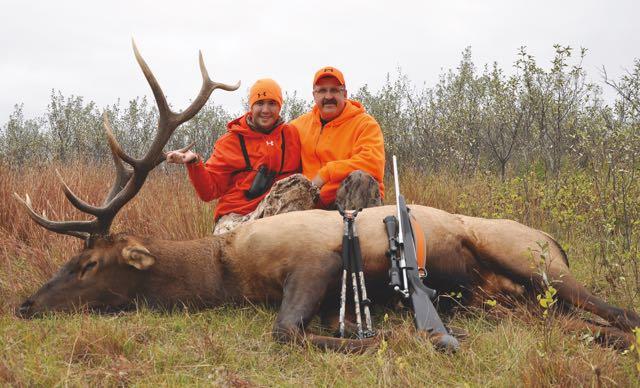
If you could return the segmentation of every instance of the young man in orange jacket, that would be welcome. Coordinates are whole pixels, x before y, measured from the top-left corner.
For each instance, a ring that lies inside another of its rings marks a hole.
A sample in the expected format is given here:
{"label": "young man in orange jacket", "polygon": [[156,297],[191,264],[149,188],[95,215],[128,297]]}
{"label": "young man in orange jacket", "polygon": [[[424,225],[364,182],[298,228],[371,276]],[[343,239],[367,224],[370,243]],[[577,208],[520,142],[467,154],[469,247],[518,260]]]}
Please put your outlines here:
{"label": "young man in orange jacket", "polygon": [[295,128],[283,122],[279,115],[282,105],[282,93],[277,83],[270,79],[260,79],[251,87],[249,95],[250,111],[227,124],[227,132],[216,141],[212,154],[207,162],[203,163],[200,156],[191,151],[184,152],[172,151],[167,154],[167,162],[186,164],[190,179],[199,197],[206,202],[219,198],[214,213],[216,224],[213,234],[220,234],[231,230],[246,221],[295,210],[303,210],[312,208],[317,198],[317,191],[306,178],[299,174],[300,168],[300,145],[299,136]]}
{"label": "young man in orange jacket", "polygon": [[333,67],[324,67],[316,72],[313,81],[313,94],[315,105],[312,111],[302,115],[291,122],[299,131],[301,146],[302,172],[320,191],[319,207],[333,209],[339,206],[345,209],[354,209],[381,205],[384,194],[383,180],[385,159],[383,136],[380,126],[373,117],[367,114],[360,103],[348,99],[344,76],[339,70]]}

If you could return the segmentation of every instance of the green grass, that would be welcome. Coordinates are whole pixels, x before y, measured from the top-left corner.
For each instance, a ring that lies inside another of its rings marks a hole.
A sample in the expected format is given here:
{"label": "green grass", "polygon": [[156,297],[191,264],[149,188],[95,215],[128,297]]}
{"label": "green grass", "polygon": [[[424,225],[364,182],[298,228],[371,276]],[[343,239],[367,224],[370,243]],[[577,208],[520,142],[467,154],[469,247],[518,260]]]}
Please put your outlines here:
{"label": "green grass", "polygon": [[271,340],[270,331],[275,315],[275,310],[254,306],[226,307],[198,312],[177,311],[170,314],[144,310],[113,316],[83,314],[59,315],[28,321],[6,316],[0,318],[0,382],[28,386],[81,385],[207,385],[212,383],[235,386],[389,386],[393,385],[472,386],[504,387],[522,385],[578,385],[595,386],[599,384],[628,386],[636,384],[635,358],[591,344],[578,336],[564,334],[557,324],[549,329],[543,323],[523,322],[514,316],[492,317],[481,312],[456,316],[451,323],[470,332],[458,354],[448,355],[436,352],[426,340],[415,336],[409,320],[401,314],[389,313],[392,317],[383,323],[383,316],[378,316],[378,326],[394,331],[379,348],[360,355],[326,352],[307,346],[278,344]]}
{"label": "green grass", "polygon": [[[636,352],[621,352],[595,344],[592,336],[585,332],[566,332],[563,318],[552,315],[545,321],[540,306],[519,307],[510,311],[500,305],[472,311],[459,311],[451,317],[450,324],[468,331],[460,352],[452,356],[436,352],[428,341],[416,335],[407,312],[376,311],[376,328],[391,333],[379,347],[360,355],[328,352],[304,345],[274,343],[270,334],[277,310],[263,306],[224,306],[210,310],[161,312],[145,309],[116,315],[58,314],[32,320],[17,319],[12,310],[54,273],[81,244],[76,239],[55,235],[34,225],[10,197],[12,191],[29,192],[37,208],[58,219],[84,218],[68,206],[49,168],[44,171],[28,170],[18,173],[0,168],[0,385],[23,386],[157,386],[373,386],[455,386],[459,387],[566,386],[639,386]],[[531,180],[526,188],[518,181],[499,182],[486,177],[462,178],[445,176],[423,178],[424,185],[403,184],[409,202],[417,202],[461,213],[513,218],[555,234],[568,249],[573,273],[596,293],[610,302],[640,310],[637,281],[634,269],[638,244],[631,246],[629,258],[617,255],[620,238],[615,229],[607,236],[600,236],[596,207],[580,199],[589,197],[589,191],[573,190],[571,195],[554,192],[542,181]],[[211,208],[197,201],[183,174],[154,174],[138,197],[119,214],[114,230],[178,239],[200,237],[211,231]],[[78,166],[62,167],[62,174],[78,194],[97,203],[108,188],[102,173]],[[583,181],[566,184],[568,189],[586,187]],[[608,243],[608,251],[602,251],[600,242]],[[638,236],[638,224],[630,230]],[[636,196],[631,209],[639,207]],[[165,209],[160,215],[154,208]]]}

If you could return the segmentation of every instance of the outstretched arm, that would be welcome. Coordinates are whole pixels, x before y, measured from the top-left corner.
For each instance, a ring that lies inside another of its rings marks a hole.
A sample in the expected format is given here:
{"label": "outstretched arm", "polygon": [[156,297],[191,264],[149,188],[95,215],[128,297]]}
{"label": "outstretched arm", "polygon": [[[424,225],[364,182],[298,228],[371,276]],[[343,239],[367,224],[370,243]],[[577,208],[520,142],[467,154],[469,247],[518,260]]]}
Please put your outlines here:
{"label": "outstretched arm", "polygon": [[220,197],[228,191],[232,183],[232,172],[238,169],[231,162],[228,156],[234,154],[233,145],[223,137],[217,141],[212,154],[208,161],[204,163],[199,155],[191,151],[182,152],[178,151],[172,151],[167,154],[166,160],[170,163],[185,164],[187,168],[188,175],[198,195],[202,200],[207,202]]}

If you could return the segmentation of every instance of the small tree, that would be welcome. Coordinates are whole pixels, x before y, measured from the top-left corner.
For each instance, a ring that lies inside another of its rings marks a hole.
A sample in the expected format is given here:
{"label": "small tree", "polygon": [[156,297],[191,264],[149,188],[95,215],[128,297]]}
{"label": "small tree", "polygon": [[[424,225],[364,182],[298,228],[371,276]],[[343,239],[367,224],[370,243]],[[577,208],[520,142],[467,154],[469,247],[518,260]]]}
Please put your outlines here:
{"label": "small tree", "polygon": [[43,161],[48,161],[47,145],[45,137],[42,132],[42,119],[31,119],[25,120],[23,112],[24,104],[14,105],[14,111],[11,113],[8,121],[2,128],[0,136],[0,156],[10,165],[17,166],[21,166],[32,160]]}

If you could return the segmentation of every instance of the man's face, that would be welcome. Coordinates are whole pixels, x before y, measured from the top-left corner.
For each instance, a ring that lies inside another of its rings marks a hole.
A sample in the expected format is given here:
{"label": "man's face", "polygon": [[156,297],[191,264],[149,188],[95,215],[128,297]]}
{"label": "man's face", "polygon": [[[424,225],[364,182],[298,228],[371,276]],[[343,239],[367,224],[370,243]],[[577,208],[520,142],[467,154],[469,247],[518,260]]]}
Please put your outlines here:
{"label": "man's face", "polygon": [[319,110],[321,118],[324,120],[333,120],[341,114],[346,104],[347,91],[335,77],[324,77],[319,80],[314,87],[313,92],[314,100]]}
{"label": "man's face", "polygon": [[265,130],[273,129],[272,128],[279,118],[280,109],[281,109],[280,105],[274,100],[261,100],[254,103],[251,108],[251,113],[254,125],[258,126],[258,129]]}

